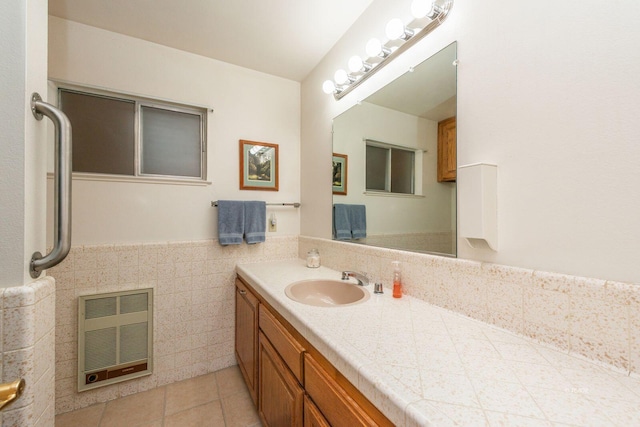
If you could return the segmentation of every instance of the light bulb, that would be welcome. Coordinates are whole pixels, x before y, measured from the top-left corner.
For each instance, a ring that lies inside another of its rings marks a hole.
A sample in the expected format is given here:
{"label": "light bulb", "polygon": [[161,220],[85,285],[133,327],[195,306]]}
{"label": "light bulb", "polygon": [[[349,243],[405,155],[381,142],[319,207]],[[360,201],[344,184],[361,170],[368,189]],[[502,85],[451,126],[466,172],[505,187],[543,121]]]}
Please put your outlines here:
{"label": "light bulb", "polygon": [[442,11],[441,7],[435,4],[434,0],[413,0],[411,7],[411,12],[414,17],[418,19],[426,17],[432,20],[436,18]]}
{"label": "light bulb", "polygon": [[364,63],[362,59],[358,56],[353,56],[349,59],[348,63],[348,67],[351,72],[357,72],[361,71],[364,65]]}
{"label": "light bulb", "polygon": [[348,63],[349,70],[353,73],[364,72],[371,70],[372,66],[373,65],[363,61],[358,55],[351,57]]}
{"label": "light bulb", "polygon": [[331,94],[335,92],[336,88],[334,82],[330,80],[326,80],[323,84],[322,86],[323,92],[327,94]]}
{"label": "light bulb", "polygon": [[401,19],[397,18],[394,18],[387,24],[386,29],[386,36],[391,40],[403,39],[407,39],[413,35],[413,31],[406,29]]}
{"label": "light bulb", "polygon": [[348,83],[349,79],[348,75],[346,71],[342,69],[340,69],[335,72],[334,78],[335,82],[339,85],[344,85]]}
{"label": "light bulb", "polygon": [[369,57],[375,57],[379,56],[385,58],[390,52],[390,50],[383,46],[383,45],[377,38],[373,38],[368,41],[366,48],[366,52]]}
{"label": "light bulb", "polygon": [[382,51],[382,44],[378,39],[374,38],[373,38],[368,41],[368,42],[366,46],[366,52],[369,57],[374,57],[379,55]]}

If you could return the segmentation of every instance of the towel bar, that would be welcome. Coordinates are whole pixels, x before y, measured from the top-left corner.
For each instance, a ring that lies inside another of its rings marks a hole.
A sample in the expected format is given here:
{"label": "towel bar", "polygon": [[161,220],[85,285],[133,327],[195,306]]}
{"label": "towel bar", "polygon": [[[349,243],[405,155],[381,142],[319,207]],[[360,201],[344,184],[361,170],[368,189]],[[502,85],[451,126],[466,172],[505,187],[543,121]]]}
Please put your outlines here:
{"label": "towel bar", "polygon": [[[291,206],[297,208],[298,208],[302,205],[298,202],[293,202],[295,203],[266,203],[267,206]],[[212,207],[217,207],[218,205],[218,201],[212,201],[211,204]]]}

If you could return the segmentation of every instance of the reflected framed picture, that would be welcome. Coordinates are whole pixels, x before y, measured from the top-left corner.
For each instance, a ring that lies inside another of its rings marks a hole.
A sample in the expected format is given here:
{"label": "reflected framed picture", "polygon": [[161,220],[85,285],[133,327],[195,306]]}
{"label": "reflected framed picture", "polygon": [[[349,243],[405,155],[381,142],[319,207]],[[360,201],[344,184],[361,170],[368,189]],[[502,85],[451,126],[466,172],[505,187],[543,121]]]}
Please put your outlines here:
{"label": "reflected framed picture", "polygon": [[338,195],[347,195],[347,185],[348,163],[348,156],[344,154],[333,153],[333,173],[332,177],[333,181],[333,194]]}
{"label": "reflected framed picture", "polygon": [[255,190],[278,191],[278,175],[279,171],[278,156],[278,145],[274,144],[244,140],[240,140],[240,190]]}

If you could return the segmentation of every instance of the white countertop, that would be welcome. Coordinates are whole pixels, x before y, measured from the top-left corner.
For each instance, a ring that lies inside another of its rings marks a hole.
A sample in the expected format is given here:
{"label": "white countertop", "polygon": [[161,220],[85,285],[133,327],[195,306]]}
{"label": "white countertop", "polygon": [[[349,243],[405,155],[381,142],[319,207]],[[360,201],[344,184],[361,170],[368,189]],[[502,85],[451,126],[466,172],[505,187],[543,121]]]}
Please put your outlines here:
{"label": "white countertop", "polygon": [[397,426],[517,426],[640,426],[640,379],[537,343],[504,330],[457,314],[405,295],[400,299],[393,299],[388,288],[382,296],[373,294],[373,284],[365,288],[373,295],[362,304],[343,307],[312,307],[293,301],[285,295],[284,288],[294,281],[310,279],[340,279],[340,272],[323,267],[315,269],[306,268],[304,260],[237,265],[237,272],[253,287],[379,409]]}

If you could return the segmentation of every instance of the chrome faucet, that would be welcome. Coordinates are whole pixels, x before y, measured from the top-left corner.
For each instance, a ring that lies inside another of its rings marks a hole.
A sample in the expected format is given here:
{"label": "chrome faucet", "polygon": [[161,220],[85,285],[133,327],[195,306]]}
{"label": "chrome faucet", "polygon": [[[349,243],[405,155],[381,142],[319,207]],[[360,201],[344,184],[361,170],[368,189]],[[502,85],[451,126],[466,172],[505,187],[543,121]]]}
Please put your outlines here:
{"label": "chrome faucet", "polygon": [[359,273],[352,271],[343,271],[342,274],[342,280],[349,280],[350,276],[356,279],[359,286],[365,286],[369,285],[369,278],[364,274]]}

